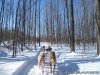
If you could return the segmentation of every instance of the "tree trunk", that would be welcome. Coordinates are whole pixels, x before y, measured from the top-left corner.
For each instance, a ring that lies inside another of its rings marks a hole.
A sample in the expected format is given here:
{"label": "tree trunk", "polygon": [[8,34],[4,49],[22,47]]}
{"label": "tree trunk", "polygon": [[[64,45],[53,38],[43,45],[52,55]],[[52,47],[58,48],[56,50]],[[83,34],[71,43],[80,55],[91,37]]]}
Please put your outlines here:
{"label": "tree trunk", "polygon": [[97,55],[100,55],[100,0],[95,0],[96,8],[96,21],[97,33]]}
{"label": "tree trunk", "polygon": [[75,48],[74,41],[75,43],[74,34],[74,15],[73,4],[73,0],[69,0],[70,2],[70,42],[71,52],[75,52]]}
{"label": "tree trunk", "polygon": [[14,36],[13,41],[14,39],[13,44],[13,53],[12,57],[16,57],[16,51],[17,53],[16,49],[17,50],[16,48],[17,44],[16,46],[17,42],[16,40],[17,34],[17,26],[18,22],[17,24],[18,20],[17,22],[18,18],[18,12],[20,0],[18,2],[18,4],[16,9],[16,13],[15,22],[15,29]]}
{"label": "tree trunk", "polygon": [[34,23],[35,21],[34,26],[34,35],[35,41],[34,39],[35,42],[35,46],[34,44],[35,48],[36,51],[36,17],[37,13],[36,15],[37,11],[37,3],[35,6],[35,19]]}
{"label": "tree trunk", "polygon": [[40,28],[40,0],[39,2],[39,47],[40,45],[41,39]]}
{"label": "tree trunk", "polygon": [[23,29],[22,27],[23,31],[23,36],[22,34],[23,38],[23,44],[25,47],[25,15],[26,11],[25,8],[26,0],[23,0],[23,15],[22,13],[23,17]]}
{"label": "tree trunk", "polygon": [[[3,22],[4,14],[4,10],[5,0],[2,0],[2,2],[0,14],[0,39],[3,40]],[[1,41],[0,43],[1,45]]]}

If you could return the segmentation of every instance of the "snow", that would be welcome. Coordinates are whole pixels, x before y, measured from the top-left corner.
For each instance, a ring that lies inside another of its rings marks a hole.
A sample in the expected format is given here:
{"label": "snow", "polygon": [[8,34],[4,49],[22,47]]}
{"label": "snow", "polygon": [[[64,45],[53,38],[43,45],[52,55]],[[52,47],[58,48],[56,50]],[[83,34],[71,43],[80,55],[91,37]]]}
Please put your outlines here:
{"label": "snow", "polygon": [[35,66],[30,70],[29,75],[41,75],[42,73],[41,69],[39,69],[37,65],[33,65]]}
{"label": "snow", "polygon": [[95,62],[91,63],[93,62],[90,62],[86,63],[77,65],[80,67],[80,71],[82,72],[83,71],[100,71],[100,62],[97,62],[93,63]]}
{"label": "snow", "polygon": [[25,62],[26,64],[26,60],[27,61],[36,55],[36,52],[35,51],[31,52],[30,52],[27,50],[25,50],[22,54],[22,52],[17,54],[17,57],[16,58],[12,58],[12,50],[10,51],[7,49],[2,47],[4,46],[0,46],[0,75],[12,75],[18,68],[19,70],[19,66],[20,68]]}
{"label": "snow", "polygon": [[16,71],[16,67],[17,68],[23,64],[23,62],[21,61],[17,61],[15,62],[0,62],[0,75],[12,75],[12,73]]}
{"label": "snow", "polygon": [[68,55],[77,55],[77,53],[73,52],[72,52]]}
{"label": "snow", "polygon": [[[35,51],[33,46],[31,44],[32,51],[27,50],[27,48],[22,54],[22,52],[17,54],[19,55],[15,58],[12,58],[11,56],[12,52],[6,49],[1,46],[0,47],[0,75],[100,75],[100,56],[96,56],[96,50],[95,46],[92,46],[86,47],[85,53],[84,50],[83,46],[80,46],[80,49],[76,44],[76,51],[71,53],[70,54],[70,50],[69,46],[63,45],[62,46],[60,45],[56,46],[58,45],[53,45],[51,46],[53,50],[54,51],[55,51],[57,59],[55,60],[57,60],[56,65],[56,69],[54,74],[50,73],[49,60],[50,59],[46,58],[46,61],[44,69],[44,73],[42,73],[41,69],[39,69],[37,65],[38,60],[38,56],[41,51],[40,52],[40,47],[37,47],[37,51]],[[50,46],[50,44],[45,42],[43,42],[42,41],[41,46],[46,46],[46,47]]]}

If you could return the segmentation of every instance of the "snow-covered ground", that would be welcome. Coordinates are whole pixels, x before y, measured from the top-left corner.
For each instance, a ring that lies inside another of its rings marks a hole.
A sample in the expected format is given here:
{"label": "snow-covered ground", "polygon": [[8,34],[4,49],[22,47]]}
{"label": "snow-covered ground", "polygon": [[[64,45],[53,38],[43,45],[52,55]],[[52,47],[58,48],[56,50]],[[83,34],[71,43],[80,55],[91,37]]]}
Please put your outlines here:
{"label": "snow-covered ground", "polygon": [[[62,46],[60,45],[56,46],[58,45],[53,45],[51,46],[56,53],[57,60],[55,74],[51,74],[50,71],[48,58],[46,59],[46,63],[44,69],[44,73],[42,74],[41,70],[37,67],[37,58],[39,53],[40,47],[37,48],[37,50],[36,52],[32,46],[32,52],[31,52],[27,50],[26,50],[22,53],[19,54],[16,58],[12,58],[11,55],[11,53],[6,49],[0,46],[0,75],[96,75],[100,75],[100,56],[96,56],[96,50],[95,46],[89,46],[88,48],[88,44],[84,53],[83,46],[80,46],[80,47],[76,45],[76,52],[74,53],[75,52],[70,53],[70,49],[69,46],[63,45]],[[46,46],[46,47],[51,44],[46,43],[42,43],[42,46]]]}
{"label": "snow-covered ground", "polygon": [[31,52],[27,50],[22,53],[23,52],[20,52],[18,53],[16,58],[12,58],[12,51],[10,51],[7,49],[1,46],[0,47],[0,75],[11,75],[24,64],[28,61],[32,59],[36,54],[37,52],[33,50],[32,52]]}

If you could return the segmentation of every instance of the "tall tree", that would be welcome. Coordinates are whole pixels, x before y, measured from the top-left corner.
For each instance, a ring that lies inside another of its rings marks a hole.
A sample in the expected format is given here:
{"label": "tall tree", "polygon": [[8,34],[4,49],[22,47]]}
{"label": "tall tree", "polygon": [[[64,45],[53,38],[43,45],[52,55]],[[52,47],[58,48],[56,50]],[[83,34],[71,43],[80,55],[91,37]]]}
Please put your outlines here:
{"label": "tall tree", "polygon": [[17,43],[16,39],[17,35],[17,28],[18,22],[17,24],[18,20],[18,12],[20,1],[21,0],[18,0],[18,4],[16,8],[16,12],[15,23],[15,29],[14,36],[13,40],[14,38],[13,45],[13,53],[12,57],[16,57],[16,51],[17,53],[16,49]]}
{"label": "tall tree", "polygon": [[23,14],[23,19],[22,28],[23,36],[22,34],[23,40],[23,45],[25,45],[25,17],[26,9],[25,11],[26,6],[25,8],[26,4],[26,0],[23,0],[23,12],[22,16]]}
{"label": "tall tree", "polygon": [[35,19],[34,24],[34,36],[35,40],[34,38],[35,43],[34,47],[35,45],[35,51],[36,49],[36,26],[37,22],[36,24],[37,20],[36,21],[37,17],[36,19],[37,11],[37,3],[35,4],[35,8],[34,19]]}
{"label": "tall tree", "polygon": [[97,55],[100,55],[100,0],[95,0],[96,8],[96,21],[97,33]]}
{"label": "tall tree", "polygon": [[[3,22],[4,16],[4,12],[5,0],[2,0],[2,3],[0,13],[0,40],[4,39],[3,38]],[[1,40],[0,43],[1,45]]]}
{"label": "tall tree", "polygon": [[69,8],[70,6],[70,42],[71,52],[75,52],[75,45],[74,44],[75,40],[74,37],[75,39],[74,34],[74,15],[73,4],[73,0],[69,0],[70,4]]}
{"label": "tall tree", "polygon": [[39,47],[40,45],[41,38],[40,29],[41,31],[40,26],[40,0],[39,2]]}

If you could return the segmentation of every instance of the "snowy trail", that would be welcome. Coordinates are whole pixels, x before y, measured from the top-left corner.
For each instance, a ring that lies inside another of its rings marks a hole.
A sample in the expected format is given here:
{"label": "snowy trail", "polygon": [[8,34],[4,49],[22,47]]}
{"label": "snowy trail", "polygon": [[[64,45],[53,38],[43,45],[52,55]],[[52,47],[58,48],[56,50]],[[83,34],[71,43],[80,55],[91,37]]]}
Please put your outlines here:
{"label": "snowy trail", "polygon": [[28,74],[29,75],[56,75],[59,71],[58,72],[58,67],[57,63],[55,69],[54,74],[50,72],[50,67],[48,63],[46,63],[44,67],[44,72],[42,73],[41,69],[39,69],[37,65],[34,65],[34,66],[30,71]]}
{"label": "snowy trail", "polygon": [[[44,73],[42,73],[41,69],[39,69],[37,65],[34,65],[33,67],[28,74],[29,75],[56,75],[57,71],[58,73],[58,68],[59,64],[58,66],[56,62],[56,65],[54,74],[50,72],[50,69],[48,57],[47,55],[45,64],[44,69]],[[59,57],[58,55],[57,60],[59,60]],[[57,54],[59,55],[59,53]]]}
{"label": "snowy trail", "polygon": [[[74,53],[70,53],[68,49],[67,51],[66,48],[60,48],[56,47],[54,48],[53,46],[53,49],[55,49],[57,59],[56,66],[55,74],[50,73],[50,70],[49,61],[47,57],[46,60],[47,58],[46,63],[44,67],[44,73],[42,73],[42,71],[38,68],[37,63],[38,56],[41,51],[40,51],[30,60],[21,66],[13,75],[74,75],[78,74],[76,75],[81,75],[82,72],[84,73],[82,75],[85,75],[85,72],[89,72],[88,73],[87,75],[91,75],[89,74],[94,71],[95,73],[96,71],[95,75],[100,75],[100,68],[97,66],[100,66],[100,57],[96,58],[94,62],[91,61],[92,58],[90,57],[95,55],[93,51],[93,54],[92,52],[90,56],[89,52],[86,56],[86,54],[81,54],[81,50],[79,53],[79,51],[76,53],[72,52]],[[88,58],[89,57],[91,58]]]}
{"label": "snowy trail", "polygon": [[12,74],[15,75],[28,75],[29,70],[35,65],[36,65],[38,61],[37,61],[39,53],[42,51],[40,49],[39,52],[33,57],[29,60],[27,61],[20,67]]}
{"label": "snowy trail", "polygon": [[[55,71],[55,74],[50,73],[50,71],[49,66],[45,66],[44,69],[44,73],[42,73],[42,72],[38,67],[36,64],[32,70],[31,68],[31,72],[27,75],[55,75],[56,73]],[[57,71],[57,68],[56,69]]]}

